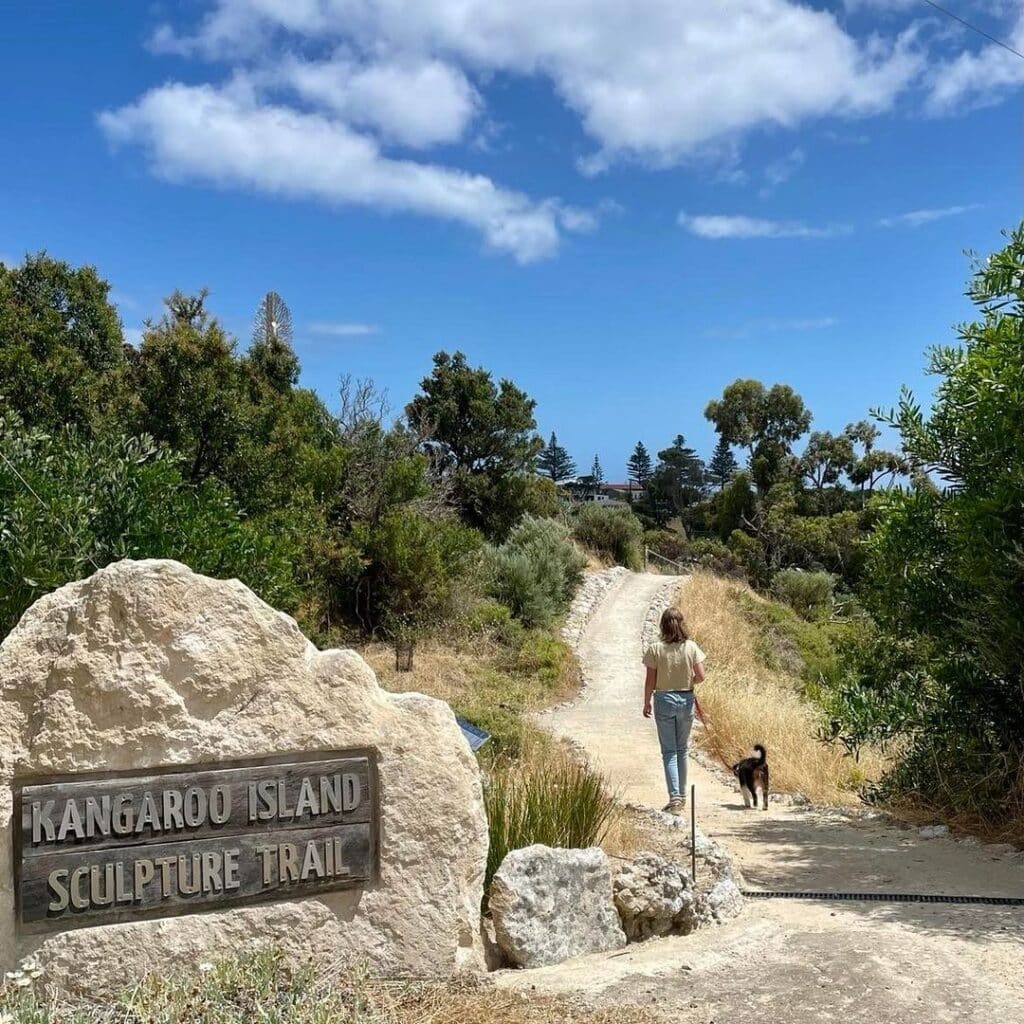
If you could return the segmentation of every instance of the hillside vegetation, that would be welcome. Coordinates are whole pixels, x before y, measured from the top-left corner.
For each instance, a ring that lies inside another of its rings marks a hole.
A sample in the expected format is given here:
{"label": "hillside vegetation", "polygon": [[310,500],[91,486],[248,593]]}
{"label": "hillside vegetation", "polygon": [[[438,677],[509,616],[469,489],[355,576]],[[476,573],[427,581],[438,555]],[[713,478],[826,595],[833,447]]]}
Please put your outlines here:
{"label": "hillside vegetation", "polygon": [[752,743],[761,742],[768,748],[773,790],[801,793],[816,802],[839,803],[855,801],[861,788],[879,779],[886,763],[874,749],[865,749],[856,761],[838,744],[820,741],[821,709],[807,694],[809,680],[828,671],[835,653],[827,625],[802,622],[789,608],[761,597],[745,585],[699,571],[686,582],[679,600],[693,637],[708,655],[708,675],[697,694],[707,722],[707,730],[697,733],[700,743],[713,758],[730,765],[749,754]]}

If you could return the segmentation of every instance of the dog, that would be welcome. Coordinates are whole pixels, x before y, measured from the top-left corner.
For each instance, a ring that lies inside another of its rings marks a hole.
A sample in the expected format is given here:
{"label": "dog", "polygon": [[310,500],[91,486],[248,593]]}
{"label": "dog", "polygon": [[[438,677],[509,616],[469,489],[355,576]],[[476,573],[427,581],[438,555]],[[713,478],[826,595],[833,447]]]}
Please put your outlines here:
{"label": "dog", "polygon": [[738,778],[745,806],[749,809],[753,800],[753,807],[757,809],[758,803],[757,787],[760,786],[763,810],[767,810],[769,791],[769,771],[766,759],[766,751],[763,745],[758,744],[753,747],[756,756],[746,758],[736,763],[732,769],[734,775]]}

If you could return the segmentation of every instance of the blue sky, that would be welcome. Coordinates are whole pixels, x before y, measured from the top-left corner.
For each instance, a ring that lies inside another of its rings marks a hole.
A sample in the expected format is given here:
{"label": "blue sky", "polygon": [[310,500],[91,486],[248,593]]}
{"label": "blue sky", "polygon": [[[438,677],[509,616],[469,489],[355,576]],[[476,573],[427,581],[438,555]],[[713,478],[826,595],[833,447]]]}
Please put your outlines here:
{"label": "blue sky", "polygon": [[[177,4],[84,4],[68,1],[18,5],[7,14],[0,50],[0,88],[6,100],[0,147],[0,258],[9,262],[40,248],[68,261],[94,263],[111,283],[127,332],[133,337],[173,288],[211,290],[210,307],[245,345],[259,295],[275,288],[291,306],[304,381],[333,405],[340,375],[374,378],[400,407],[412,394],[438,348],[457,349],[535,396],[540,431],[555,430],[583,468],[599,452],[607,477],[618,477],[637,438],[655,451],[680,432],[707,455],[714,439],[702,408],[738,375],[790,383],[805,397],[819,429],[835,429],[896,398],[901,383],[927,393],[923,351],[971,313],[962,295],[969,268],[962,250],[991,251],[1022,214],[1022,61],[917,0],[849,0],[811,6],[784,0],[633,0],[191,0]],[[1018,3],[949,0],[949,8],[1024,52],[1024,13]]]}

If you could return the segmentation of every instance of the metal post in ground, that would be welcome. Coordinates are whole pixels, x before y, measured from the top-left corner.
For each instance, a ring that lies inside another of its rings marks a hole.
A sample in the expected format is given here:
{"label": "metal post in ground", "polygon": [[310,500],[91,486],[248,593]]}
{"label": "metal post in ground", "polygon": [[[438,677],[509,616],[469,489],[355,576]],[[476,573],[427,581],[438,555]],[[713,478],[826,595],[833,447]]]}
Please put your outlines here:
{"label": "metal post in ground", "polygon": [[696,789],[695,784],[691,784],[691,796],[690,800],[691,814],[691,871],[692,883],[696,885],[696,845],[695,836],[696,832],[695,819],[696,815],[695,808],[695,793]]}

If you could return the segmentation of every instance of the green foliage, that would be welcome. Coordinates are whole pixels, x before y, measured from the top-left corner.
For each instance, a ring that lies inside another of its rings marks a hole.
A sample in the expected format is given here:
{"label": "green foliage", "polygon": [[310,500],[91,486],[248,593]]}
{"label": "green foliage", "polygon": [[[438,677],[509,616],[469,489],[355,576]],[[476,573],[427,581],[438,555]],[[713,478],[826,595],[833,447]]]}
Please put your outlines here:
{"label": "green foliage", "polygon": [[628,479],[640,489],[644,488],[652,473],[652,461],[650,455],[643,442],[638,441],[627,463],[627,469]]}
{"label": "green foliage", "polygon": [[114,436],[84,437],[69,429],[52,434],[24,428],[12,414],[0,419],[0,439],[6,459],[0,461],[0,630],[5,635],[32,601],[67,582],[90,574],[96,568],[122,558],[175,558],[210,576],[239,578],[271,604],[291,611],[299,598],[293,566],[298,559],[300,523],[282,519],[274,527],[242,517],[228,489],[213,480],[194,485],[182,476],[180,458],[157,447],[152,439]]}
{"label": "green foliage", "polygon": [[705,417],[713,423],[720,437],[730,445],[747,448],[750,458],[751,471],[759,491],[764,492],[784,475],[788,467],[789,446],[809,429],[812,414],[806,409],[800,396],[788,385],[776,384],[767,389],[760,381],[739,379],[726,386],[721,399],[710,401],[705,410]]}
{"label": "green foliage", "polygon": [[482,542],[479,533],[450,516],[429,516],[413,508],[397,508],[389,511],[375,524],[359,523],[353,537],[365,560],[359,583],[363,600],[362,608],[372,626],[392,638],[411,642],[454,616],[465,582],[473,571]]}
{"label": "green foliage", "polygon": [[529,493],[529,477],[543,442],[535,435],[534,401],[507,379],[495,385],[490,373],[482,368],[471,368],[461,351],[451,355],[441,351],[435,355],[433,373],[421,382],[421,392],[405,407],[408,420],[419,433],[432,441],[442,464],[452,477],[453,497],[465,521],[493,539],[503,539],[525,512]]}
{"label": "green foliage", "polygon": [[721,540],[727,540],[735,530],[744,528],[746,524],[754,518],[756,507],[756,496],[749,473],[742,472],[735,475],[731,482],[723,489],[716,499],[713,519],[716,531]]}
{"label": "green foliage", "polygon": [[642,545],[643,529],[640,522],[630,509],[622,506],[602,506],[595,503],[587,503],[580,508],[573,523],[573,534],[578,541],[596,554],[610,558],[617,564],[636,570],[641,569],[643,560]]}
{"label": "green foliage", "polygon": [[772,589],[774,594],[805,619],[813,619],[827,616],[832,610],[835,585],[835,578],[826,572],[808,572],[795,569],[785,569],[776,573],[772,581]]}
{"label": "green foliage", "polygon": [[735,552],[719,541],[710,539],[694,539],[688,545],[688,557],[699,567],[720,576],[747,582],[748,578],[745,565]]}
{"label": "green foliage", "polygon": [[56,429],[70,424],[89,431],[116,413],[126,400],[124,343],[118,315],[108,299],[109,286],[92,267],[73,268],[42,253],[28,257],[20,267],[0,266],[0,397],[29,427],[38,425]]}
{"label": "green foliage", "polygon": [[677,435],[671,446],[658,453],[658,464],[647,481],[647,494],[644,504],[658,522],[662,524],[702,498],[705,492],[706,484],[706,472],[704,464],[695,451],[686,445],[684,435]]}
{"label": "green foliage", "polygon": [[576,476],[576,465],[565,448],[558,444],[556,435],[553,431],[549,441],[540,452],[537,458],[537,466],[538,470],[548,475],[554,483]]}
{"label": "green foliage", "polygon": [[540,844],[560,848],[585,848],[598,844],[606,833],[615,812],[615,799],[607,791],[603,777],[578,762],[549,752],[545,757],[542,747],[533,757],[517,763],[504,760],[494,761],[486,774],[484,792],[490,838],[485,886],[489,887],[492,877],[508,852],[534,844]]}
{"label": "green foliage", "polygon": [[674,561],[682,561],[689,556],[689,545],[686,537],[682,533],[666,529],[644,531],[643,539],[644,546],[657,554]]}
{"label": "green foliage", "polygon": [[853,748],[897,730],[907,741],[897,770],[886,780],[891,792],[915,795],[930,805],[971,815],[992,826],[1024,816],[1024,716],[1022,651],[1024,647],[1024,373],[1024,227],[1010,234],[1006,248],[978,265],[968,293],[979,309],[979,319],[960,328],[960,346],[933,349],[929,369],[939,378],[930,417],[906,390],[888,420],[899,432],[906,457],[916,472],[929,471],[945,483],[943,491],[927,485],[877,498],[879,523],[871,541],[862,591],[863,602],[878,620],[884,649],[893,652],[882,670],[855,662],[860,681],[836,707],[832,729]]}
{"label": "green foliage", "polygon": [[728,540],[728,547],[743,567],[747,578],[753,586],[762,588],[767,586],[771,577],[763,545],[758,539],[741,530],[737,529],[733,531]]}
{"label": "green foliage", "polygon": [[555,520],[526,518],[514,529],[505,543],[490,552],[488,590],[491,596],[509,607],[515,616],[528,626],[548,625],[567,610],[573,596],[581,581],[585,559],[573,542],[566,527]]}
{"label": "green foliage", "polygon": [[721,490],[730,482],[738,470],[738,467],[729,442],[720,434],[708,466],[708,479]]}

